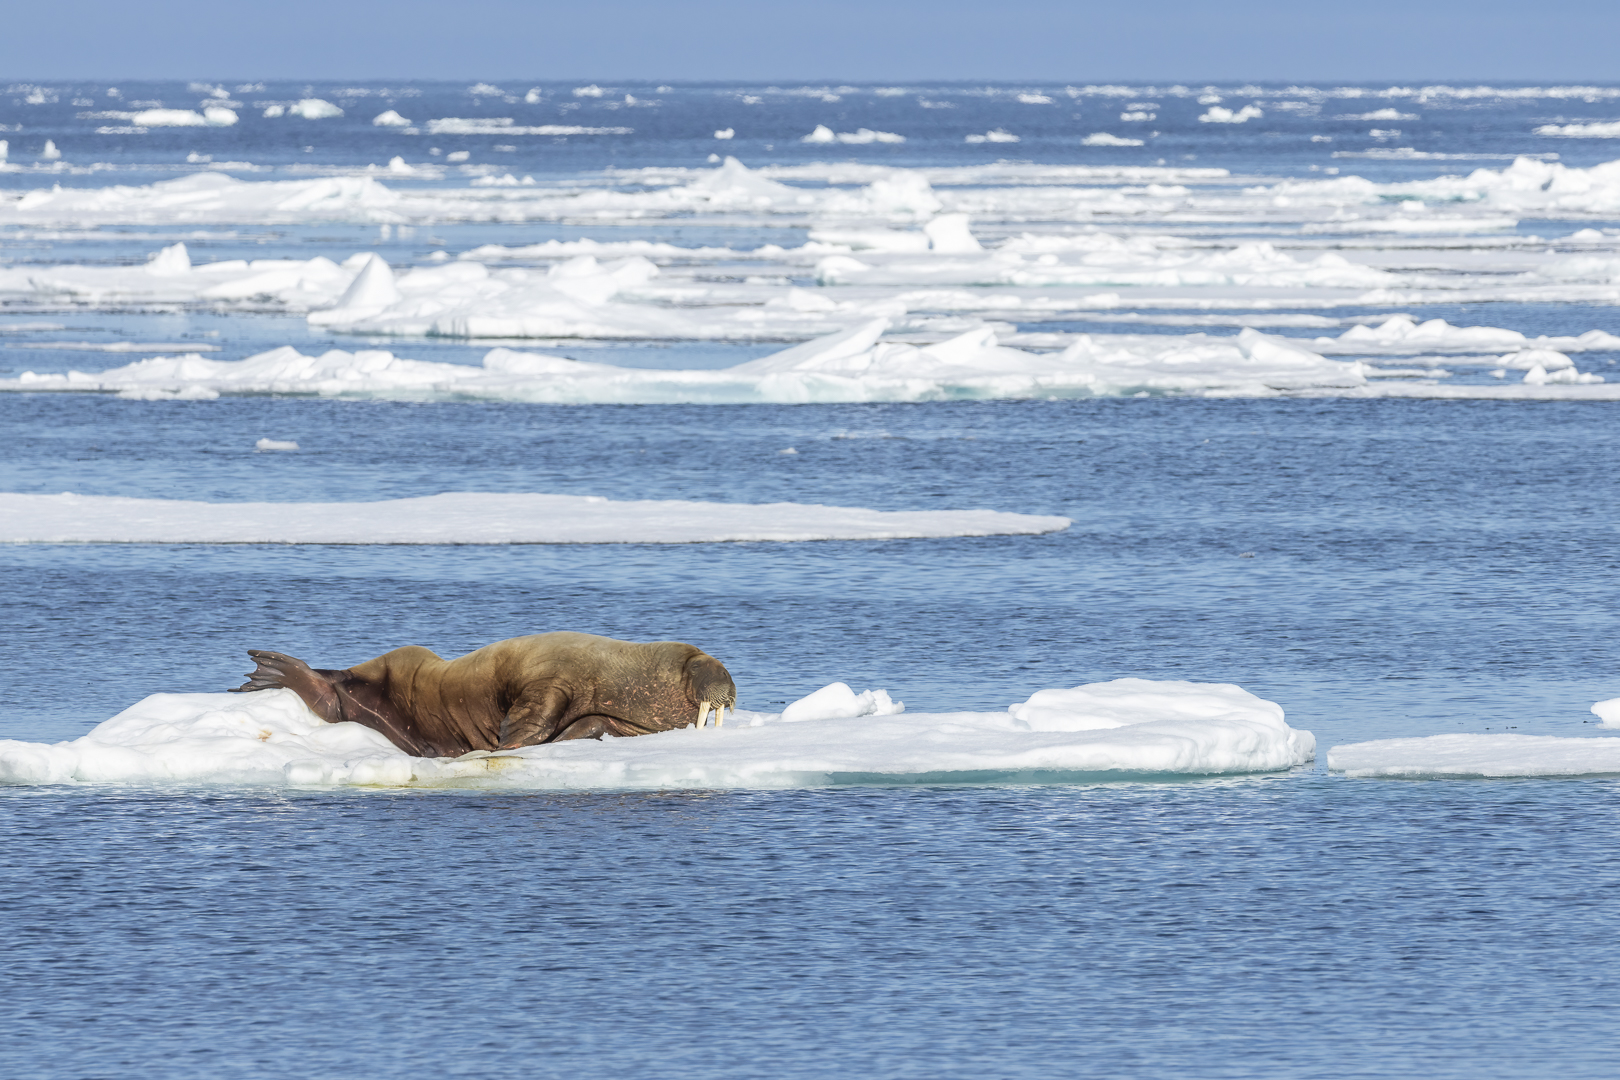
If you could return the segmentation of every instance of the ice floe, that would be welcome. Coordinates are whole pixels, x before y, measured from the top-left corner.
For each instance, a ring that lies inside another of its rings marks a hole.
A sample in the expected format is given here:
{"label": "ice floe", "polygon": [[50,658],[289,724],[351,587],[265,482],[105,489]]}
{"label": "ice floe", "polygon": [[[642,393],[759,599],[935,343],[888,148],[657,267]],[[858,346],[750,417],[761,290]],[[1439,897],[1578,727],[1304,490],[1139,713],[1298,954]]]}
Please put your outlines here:
{"label": "ice floe", "polygon": [[[1236,183],[1225,169],[1166,166],[1041,165],[1009,162],[972,166],[900,168],[845,161],[751,169],[732,157],[711,169],[653,167],[619,170],[509,190],[454,186],[344,187],[333,182],[367,179],[364,167],[342,175],[300,180],[236,180],[213,172],[141,186],[43,188],[0,195],[0,224],[129,222],[466,221],[586,221],[631,223],[698,212],[723,214],[729,223],[906,218],[958,211],[988,222],[1094,223],[1110,220],[1133,226],[1149,221],[1230,225],[1239,222],[1324,231],[1411,231],[1509,227],[1523,215],[1577,219],[1612,213],[1620,204],[1620,161],[1582,167],[1522,157],[1506,168],[1384,184],[1357,176]],[[629,128],[582,125],[520,125],[512,118],[441,118],[426,122],[426,130],[447,134],[530,135],[606,135],[628,133]],[[813,144],[893,143],[903,136],[869,129],[840,133],[823,126],[809,136]],[[1081,141],[1090,146],[1140,146],[1142,141],[1099,131]]]}
{"label": "ice floe", "polygon": [[1571,776],[1620,774],[1620,737],[1577,738],[1512,734],[1458,734],[1389,739],[1335,746],[1328,751],[1328,769],[1353,777],[1496,777]]}
{"label": "ice floe", "polygon": [[[0,784],[242,785],[288,787],[488,787],[531,790],[773,788],[851,784],[982,783],[1052,783],[1282,771],[1312,761],[1316,743],[1311,733],[1287,727],[1282,709],[1233,685],[1122,679],[1040,694],[1003,712],[827,714],[786,723],[787,715],[737,710],[724,728],[683,729],[632,738],[572,741],[451,759],[415,759],[394,748],[382,735],[355,723],[325,724],[290,691],[152,695],[73,741],[51,744],[0,740]],[[844,707],[865,707],[853,692]]]}
{"label": "ice floe", "polygon": [[414,398],[471,397],[556,403],[795,403],[1093,396],[1148,391],[1265,395],[1287,390],[1364,387],[1367,381],[1361,364],[1330,360],[1286,340],[1247,329],[1233,339],[1194,335],[1081,335],[1061,353],[1035,353],[998,345],[994,329],[986,326],[928,346],[881,341],[888,321],[875,319],[753,361],[716,370],[667,370],[617,367],[497,347],[477,366],[403,359],[383,351],[333,351],[311,358],[288,346],[239,361],[210,360],[198,355],[156,357],[98,373],[24,374],[0,382],[0,391],[116,392],[136,397],[207,396],[223,393],[293,393]]}
{"label": "ice floe", "polygon": [[1198,120],[1203,123],[1239,124],[1264,116],[1263,111],[1255,105],[1249,104],[1236,111],[1217,105],[1213,105],[1204,113],[1198,116]]}
{"label": "ice floe", "polygon": [[200,355],[158,356],[99,372],[34,373],[0,381],[0,392],[114,392],[126,397],[206,399],[223,394],[301,394],[422,400],[468,398],[562,404],[801,403],[1079,397],[1150,393],[1250,396],[1303,393],[1373,396],[1620,399],[1620,385],[1580,371],[1564,353],[1534,348],[1481,360],[1526,371],[1519,384],[1437,385],[1444,372],[1425,370],[1422,382],[1403,382],[1364,362],[1328,359],[1303,342],[1246,328],[1233,338],[1198,334],[1079,334],[1061,351],[1038,353],[1000,345],[994,327],[982,326],[928,346],[882,340],[889,320],[878,317],[752,361],[725,368],[672,370],[621,367],[505,348],[491,349],[479,366],[407,359],[382,350],[332,350],[312,358],[286,346],[239,361],[211,360]]}
{"label": "ice floe", "polygon": [[1535,130],[1536,135],[1567,138],[1620,138],[1620,121],[1608,122],[1576,123],[1561,125],[1551,124],[1538,126]]}
{"label": "ice floe", "polygon": [[894,133],[861,128],[854,132],[836,132],[824,125],[818,125],[811,133],[801,138],[801,143],[824,144],[837,143],[851,145],[862,145],[874,143],[902,143],[906,141],[904,136]]}
{"label": "ice floe", "polygon": [[344,110],[333,104],[322,99],[307,98],[302,99],[287,107],[286,114],[312,120],[340,117],[344,115]]}
{"label": "ice floe", "polygon": [[[1060,531],[1071,525],[1068,518],[977,510],[890,511],[793,503],[741,504],[670,500],[613,501],[597,496],[485,493],[455,493],[371,502],[315,503],[226,503],[64,494],[50,495],[0,493],[0,543],[284,544],[441,545],[763,542],[914,539],[969,536],[1031,535]],[[298,449],[298,443],[260,439],[259,451]]]}
{"label": "ice floe", "polygon": [[1376,325],[1356,325],[1334,338],[1318,337],[1306,343],[1315,351],[1327,354],[1353,353],[1359,355],[1429,353],[1480,353],[1501,351],[1556,350],[1560,352],[1609,350],[1620,351],[1620,336],[1599,330],[1588,331],[1578,336],[1540,336],[1532,338],[1513,330],[1495,327],[1457,327],[1437,318],[1420,323],[1408,314],[1397,314]]}

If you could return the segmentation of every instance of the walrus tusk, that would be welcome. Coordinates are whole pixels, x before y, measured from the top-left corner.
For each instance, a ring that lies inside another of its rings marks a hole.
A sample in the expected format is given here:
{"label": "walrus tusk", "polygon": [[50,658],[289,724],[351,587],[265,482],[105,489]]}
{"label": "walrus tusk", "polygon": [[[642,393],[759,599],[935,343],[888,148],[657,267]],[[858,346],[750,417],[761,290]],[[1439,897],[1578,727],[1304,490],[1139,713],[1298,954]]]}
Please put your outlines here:
{"label": "walrus tusk", "polygon": [[725,708],[723,703],[715,706],[715,727],[718,728],[723,725],[724,720]]}
{"label": "walrus tusk", "polygon": [[704,728],[710,708],[710,703],[706,701],[700,703],[696,721],[694,726],[699,729]]}

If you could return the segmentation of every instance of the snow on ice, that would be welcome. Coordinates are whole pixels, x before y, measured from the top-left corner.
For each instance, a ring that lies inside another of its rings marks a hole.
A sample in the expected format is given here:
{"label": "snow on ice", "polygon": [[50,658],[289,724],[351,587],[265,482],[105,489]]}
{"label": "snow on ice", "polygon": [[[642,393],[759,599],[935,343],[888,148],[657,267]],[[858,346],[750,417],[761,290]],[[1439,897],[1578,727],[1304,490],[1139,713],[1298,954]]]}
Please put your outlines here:
{"label": "snow on ice", "polygon": [[[1310,733],[1287,727],[1282,708],[1232,685],[1122,679],[1038,694],[1004,712],[900,713],[882,690],[857,695],[837,683],[777,714],[737,710],[724,728],[689,728],[632,738],[575,741],[446,759],[415,759],[394,748],[382,735],[354,723],[325,724],[290,691],[152,695],[77,739],[53,745],[0,740],[0,784],[242,785],[288,787],[487,787],[535,790],[590,789],[778,788],[843,784],[1092,782],[1117,778],[1234,774],[1284,770],[1313,760],[1316,742]],[[794,720],[795,708],[815,698],[825,704]]]}

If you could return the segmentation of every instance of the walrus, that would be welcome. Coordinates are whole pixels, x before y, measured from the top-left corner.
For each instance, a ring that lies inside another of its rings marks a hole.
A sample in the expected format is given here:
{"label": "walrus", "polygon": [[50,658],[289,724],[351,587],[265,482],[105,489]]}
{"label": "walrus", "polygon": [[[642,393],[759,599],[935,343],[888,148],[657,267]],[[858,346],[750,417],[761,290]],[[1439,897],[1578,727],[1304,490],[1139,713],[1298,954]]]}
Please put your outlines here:
{"label": "walrus", "polygon": [[234,693],[285,687],[296,692],[314,713],[329,723],[354,721],[380,732],[402,750],[416,757],[452,757],[479,750],[507,749],[572,739],[633,736],[688,726],[703,727],[712,707],[717,728],[723,723],[725,708],[735,708],[736,688],[724,665],[693,645],[672,641],[637,643],[575,632],[554,632],[502,640],[448,662],[423,646],[406,646],[344,670],[313,669],[303,661],[278,652],[247,650],[257,667]]}

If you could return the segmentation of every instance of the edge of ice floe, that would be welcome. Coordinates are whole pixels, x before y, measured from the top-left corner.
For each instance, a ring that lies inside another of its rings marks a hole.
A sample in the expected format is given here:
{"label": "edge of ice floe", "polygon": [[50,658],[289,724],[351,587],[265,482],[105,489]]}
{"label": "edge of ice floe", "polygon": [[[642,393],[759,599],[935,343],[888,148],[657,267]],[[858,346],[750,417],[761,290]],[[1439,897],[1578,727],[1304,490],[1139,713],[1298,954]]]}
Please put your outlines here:
{"label": "edge of ice floe", "polygon": [[1620,776],[1620,737],[1561,737],[1504,732],[1487,734],[1461,733],[1377,740],[1332,746],[1327,753],[1327,771],[1351,778],[1435,779],[1570,778]]}
{"label": "edge of ice floe", "polygon": [[881,691],[858,695],[841,686],[838,695],[869,715],[792,720],[779,714],[738,711],[725,728],[681,729],[633,738],[558,743],[449,759],[412,759],[368,727],[320,722],[291,691],[152,695],[75,740],[53,744],[0,740],[0,785],[263,786],[305,788],[494,788],[536,790],[644,790],[813,787],[885,784],[1026,784],[1210,777],[1285,771],[1313,760],[1315,736],[1285,725],[1281,708],[1231,685],[1125,679],[1039,694],[1005,712],[900,713]]}

